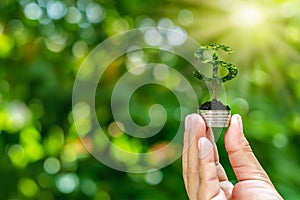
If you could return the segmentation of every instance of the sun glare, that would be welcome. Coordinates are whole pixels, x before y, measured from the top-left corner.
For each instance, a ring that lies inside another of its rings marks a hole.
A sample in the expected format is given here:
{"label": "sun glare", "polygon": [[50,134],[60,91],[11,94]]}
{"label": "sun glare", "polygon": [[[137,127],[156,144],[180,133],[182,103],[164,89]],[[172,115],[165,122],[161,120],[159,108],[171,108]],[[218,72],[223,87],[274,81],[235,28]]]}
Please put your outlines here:
{"label": "sun glare", "polygon": [[252,5],[241,5],[243,6],[238,6],[234,8],[232,14],[231,19],[234,24],[240,27],[251,28],[255,27],[261,24],[263,20],[263,14],[259,7]]}

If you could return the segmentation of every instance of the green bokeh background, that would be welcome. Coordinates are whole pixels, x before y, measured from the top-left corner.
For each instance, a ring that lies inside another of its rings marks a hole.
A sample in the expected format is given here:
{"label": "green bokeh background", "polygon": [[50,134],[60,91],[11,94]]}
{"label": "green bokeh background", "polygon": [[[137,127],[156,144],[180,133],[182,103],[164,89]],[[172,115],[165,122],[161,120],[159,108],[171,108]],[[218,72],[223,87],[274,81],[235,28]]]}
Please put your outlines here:
{"label": "green bokeh background", "polygon": [[[225,84],[227,101],[234,113],[238,113],[243,116],[245,133],[255,153],[272,180],[275,186],[285,199],[300,199],[300,158],[299,154],[300,132],[300,2],[296,0],[235,1],[231,0],[182,0],[147,1],[129,0],[67,0],[63,1],[43,0],[1,0],[0,5],[0,193],[0,199],[108,199],[187,199],[181,173],[181,160],[179,159],[167,167],[151,173],[133,174],[117,171],[102,164],[90,155],[81,144],[74,126],[72,115],[72,89],[76,73],[84,59],[93,48],[106,39],[121,32],[134,28],[153,26],[176,28],[202,44],[215,42],[231,46],[235,54],[225,58],[239,67],[239,73],[237,78]],[[144,140],[129,138],[117,128],[110,110],[110,96],[112,88],[120,76],[129,68],[126,55],[113,62],[100,81],[102,85],[101,92],[98,96],[97,111],[100,122],[113,142],[128,150],[136,151],[137,145],[146,151],[163,146],[171,140],[181,120],[174,111],[180,106],[172,93],[162,86],[150,85],[141,88],[133,95],[130,107],[133,119],[140,124],[146,124],[150,121],[147,115],[149,106],[158,103],[165,107],[169,117],[168,122],[158,136]],[[190,81],[198,95],[200,103],[210,98],[205,85],[191,77],[192,66],[178,56],[149,50],[144,52],[147,62],[163,63],[178,70]],[[222,162],[231,180],[236,181],[231,169],[220,137],[218,144]]]}

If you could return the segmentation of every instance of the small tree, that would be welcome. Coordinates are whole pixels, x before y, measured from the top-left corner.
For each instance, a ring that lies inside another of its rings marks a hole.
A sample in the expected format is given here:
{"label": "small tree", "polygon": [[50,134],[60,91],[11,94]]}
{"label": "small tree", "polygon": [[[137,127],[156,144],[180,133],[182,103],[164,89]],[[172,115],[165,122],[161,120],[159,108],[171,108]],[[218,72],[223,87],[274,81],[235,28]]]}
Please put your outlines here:
{"label": "small tree", "polygon": [[[211,78],[207,77],[200,72],[202,71],[194,71],[193,73],[196,78],[200,80],[204,80],[209,82],[211,84],[213,91],[213,98],[217,99],[217,89],[221,84],[234,78],[237,76],[238,71],[236,66],[228,62],[223,61],[219,60],[218,53],[218,49],[222,50],[226,53],[228,54],[232,54],[233,52],[229,46],[222,45],[214,43],[213,44],[202,46],[196,50],[195,55],[194,53],[195,58],[200,60],[203,63],[212,65],[212,76]],[[219,76],[219,67],[223,67],[227,69],[228,70],[228,74],[226,76],[222,77]],[[212,57],[210,58],[205,57],[204,53],[211,50],[212,52]]]}

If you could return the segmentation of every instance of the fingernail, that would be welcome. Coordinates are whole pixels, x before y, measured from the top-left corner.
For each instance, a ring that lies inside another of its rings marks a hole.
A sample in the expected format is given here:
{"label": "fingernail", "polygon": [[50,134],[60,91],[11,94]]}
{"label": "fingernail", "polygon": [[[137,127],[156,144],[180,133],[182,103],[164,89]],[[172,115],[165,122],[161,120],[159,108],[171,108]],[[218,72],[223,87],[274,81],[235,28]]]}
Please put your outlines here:
{"label": "fingernail", "polygon": [[237,114],[236,114],[232,116],[232,123],[233,123],[239,128],[240,132],[243,132],[243,126],[241,116]]}
{"label": "fingernail", "polygon": [[238,122],[240,131],[243,132],[243,126],[242,119],[240,115],[238,115]]}
{"label": "fingernail", "polygon": [[200,159],[203,159],[212,151],[213,147],[212,143],[206,138],[205,137],[201,137],[200,139],[199,137],[198,143],[199,155]]}
{"label": "fingernail", "polygon": [[195,129],[194,128],[194,127],[196,124],[197,119],[195,118],[199,117],[195,114],[190,114],[192,115],[188,115],[186,118],[185,123],[185,130],[190,132]]}

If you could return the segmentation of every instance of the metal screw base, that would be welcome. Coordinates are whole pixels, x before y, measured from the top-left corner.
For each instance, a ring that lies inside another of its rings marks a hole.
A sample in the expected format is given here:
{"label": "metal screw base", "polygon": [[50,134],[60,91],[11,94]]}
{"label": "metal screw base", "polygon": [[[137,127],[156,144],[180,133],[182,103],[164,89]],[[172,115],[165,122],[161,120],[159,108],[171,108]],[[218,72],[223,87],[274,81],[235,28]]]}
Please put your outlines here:
{"label": "metal screw base", "polygon": [[198,112],[204,120],[206,122],[206,126],[209,127],[216,127],[220,128],[224,127],[228,127],[230,122],[231,115],[231,111],[229,110],[198,110]]}

